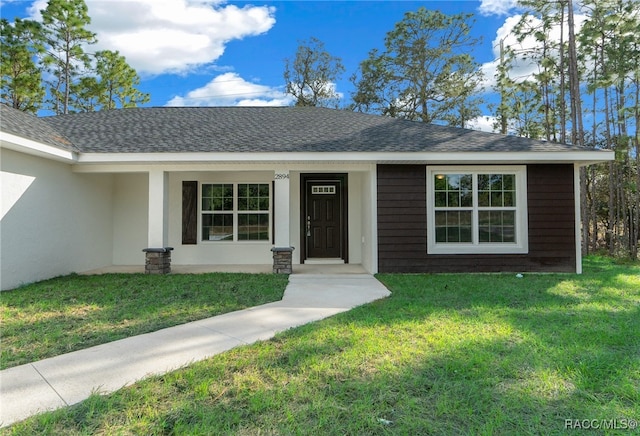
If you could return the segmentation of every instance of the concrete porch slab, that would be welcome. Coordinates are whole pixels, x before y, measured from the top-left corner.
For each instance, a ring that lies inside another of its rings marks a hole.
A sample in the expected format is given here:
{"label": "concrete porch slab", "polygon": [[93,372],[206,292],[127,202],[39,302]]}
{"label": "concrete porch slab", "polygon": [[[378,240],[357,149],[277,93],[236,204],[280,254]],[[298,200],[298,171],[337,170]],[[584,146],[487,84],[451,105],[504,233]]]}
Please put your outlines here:
{"label": "concrete porch slab", "polygon": [[[195,274],[217,272],[252,273],[256,274],[261,273],[272,273],[272,264],[260,264],[258,265],[172,265],[172,274]],[[293,264],[293,274],[368,274],[362,265],[358,264]],[[79,273],[83,275],[94,275],[112,273],[144,273],[144,265],[113,265],[86,271]]]}

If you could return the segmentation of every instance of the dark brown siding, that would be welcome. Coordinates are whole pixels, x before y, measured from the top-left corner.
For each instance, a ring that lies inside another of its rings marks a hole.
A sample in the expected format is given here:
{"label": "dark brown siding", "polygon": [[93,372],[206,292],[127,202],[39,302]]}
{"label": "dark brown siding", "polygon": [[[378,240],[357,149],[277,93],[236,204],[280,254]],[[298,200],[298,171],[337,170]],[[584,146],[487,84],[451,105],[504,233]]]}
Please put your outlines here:
{"label": "dark brown siding", "polygon": [[380,272],[493,272],[507,271],[530,272],[538,271],[575,272],[575,251],[573,165],[531,165],[527,166],[528,189],[529,254],[512,255],[427,255],[426,167],[422,165],[379,165],[377,169],[378,209],[378,267]]}

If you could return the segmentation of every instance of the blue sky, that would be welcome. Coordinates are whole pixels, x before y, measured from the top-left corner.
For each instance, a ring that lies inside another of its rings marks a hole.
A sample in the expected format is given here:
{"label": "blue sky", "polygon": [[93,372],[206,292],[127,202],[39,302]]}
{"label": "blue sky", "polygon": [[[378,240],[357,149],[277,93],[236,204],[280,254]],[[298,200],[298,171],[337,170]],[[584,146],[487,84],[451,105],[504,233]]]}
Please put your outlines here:
{"label": "blue sky", "polygon": [[[88,51],[103,49],[118,50],[138,72],[142,79],[140,89],[151,94],[149,106],[182,105],[283,105],[291,103],[284,94],[284,58],[292,58],[300,41],[314,37],[323,41],[328,52],[342,59],[346,70],[335,89],[348,100],[353,88],[348,80],[371,49],[383,47],[384,37],[405,14],[422,6],[449,14],[464,12],[473,13],[477,18],[472,32],[484,41],[474,54],[488,75],[492,75],[492,63],[497,56],[496,41],[505,36],[517,18],[516,0],[436,1],[257,1],[250,2],[206,0],[87,0],[92,23],[90,29],[97,33],[99,45],[88,47]],[[2,16],[12,21],[16,17],[39,19],[38,11],[46,7],[46,0],[2,0]]]}

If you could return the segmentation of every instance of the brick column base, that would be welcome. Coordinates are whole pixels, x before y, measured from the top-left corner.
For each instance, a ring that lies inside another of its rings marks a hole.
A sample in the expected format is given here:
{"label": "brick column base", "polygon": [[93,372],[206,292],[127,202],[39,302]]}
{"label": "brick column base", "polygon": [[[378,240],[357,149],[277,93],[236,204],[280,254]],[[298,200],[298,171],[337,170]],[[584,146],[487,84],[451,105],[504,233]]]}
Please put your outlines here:
{"label": "brick column base", "polygon": [[292,253],[295,247],[274,247],[270,250],[273,252],[273,273],[280,274],[292,274]]}
{"label": "brick column base", "polygon": [[169,274],[171,271],[171,252],[174,247],[165,247],[163,248],[147,248],[142,250],[145,254],[146,259],[145,266],[145,274]]}

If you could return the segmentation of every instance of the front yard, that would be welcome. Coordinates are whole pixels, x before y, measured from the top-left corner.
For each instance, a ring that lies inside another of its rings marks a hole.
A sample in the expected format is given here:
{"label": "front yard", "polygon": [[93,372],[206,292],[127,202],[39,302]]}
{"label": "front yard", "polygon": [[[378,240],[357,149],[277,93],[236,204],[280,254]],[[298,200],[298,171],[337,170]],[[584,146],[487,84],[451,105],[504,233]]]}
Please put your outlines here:
{"label": "front yard", "polygon": [[583,276],[564,274],[527,274],[521,279],[512,274],[380,275],[379,279],[393,292],[391,297],[318,322],[284,332],[271,340],[236,349],[163,376],[154,377],[107,396],[93,396],[78,405],[28,419],[0,432],[4,434],[177,434],[283,434],[362,435],[391,434],[573,434],[575,428],[591,428],[591,434],[628,434],[640,417],[640,264],[620,265],[606,258],[587,258]]}
{"label": "front yard", "polygon": [[0,293],[0,311],[2,319],[0,370],[92,346],[220,314],[280,300],[287,283],[287,276],[265,274],[257,275],[247,274],[213,273],[208,274],[179,275],[109,274],[97,276],[72,275],[44,281]]}

